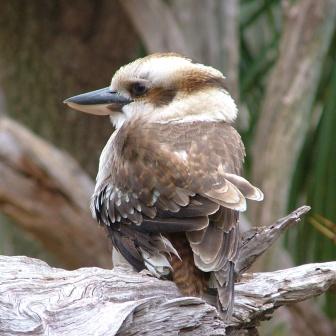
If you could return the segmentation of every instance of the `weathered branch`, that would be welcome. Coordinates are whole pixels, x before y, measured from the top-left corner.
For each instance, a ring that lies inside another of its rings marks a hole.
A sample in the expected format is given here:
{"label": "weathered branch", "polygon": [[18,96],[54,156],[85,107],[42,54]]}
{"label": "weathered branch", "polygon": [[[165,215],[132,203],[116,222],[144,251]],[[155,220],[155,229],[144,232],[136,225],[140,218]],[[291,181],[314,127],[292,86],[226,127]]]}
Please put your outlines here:
{"label": "weathered branch", "polygon": [[[75,163],[68,156],[39,139],[21,126],[7,118],[1,118],[0,123],[0,169],[3,179],[0,180],[0,209],[17,220],[19,225],[36,236],[40,240],[52,251],[61,258],[67,266],[74,267],[82,265],[95,265],[108,266],[110,262],[110,255],[102,242],[107,242],[103,234],[92,220],[87,208],[90,193],[92,186],[91,182]],[[267,249],[291,223],[297,222],[300,216],[310,209],[306,207],[302,207],[290,215],[280,220],[275,224],[263,230],[253,230],[246,234],[241,254],[241,258],[236,271],[241,273],[247,269],[259,255]]]}
{"label": "weathered branch", "polygon": [[[174,283],[136,273],[129,267],[116,267],[113,271],[96,268],[84,268],[73,271],[52,268],[42,261],[25,257],[0,257],[0,335],[44,335],[48,332],[54,335],[77,335],[84,334],[107,335],[162,335],[174,335],[178,332],[182,335],[232,335],[239,331],[252,332],[261,320],[269,318],[274,309],[289,303],[301,301],[320,294],[336,284],[336,263],[312,264],[275,272],[243,275],[236,285],[235,306],[232,318],[226,321],[220,319],[215,308],[198,298],[182,297]],[[263,229],[253,230],[245,235],[242,251],[237,271],[243,271],[280,236],[282,232],[292,224],[297,223],[302,215],[309,211],[309,207],[303,206],[284,218],[279,220],[275,224]]]}
{"label": "weathered branch", "polygon": [[310,210],[310,206],[302,206],[285,217],[278,220],[273,224],[267,227],[257,228],[250,230],[244,234],[243,239],[242,248],[240,252],[240,257],[238,262],[236,266],[236,272],[241,274],[247,270],[259,256],[267,250],[280,236],[286,230],[292,225],[298,223],[303,215],[304,215]]}
{"label": "weathered branch", "polygon": [[[264,273],[256,273],[250,276],[246,276],[236,287],[236,293],[237,297],[234,316],[241,322],[245,322],[249,320],[253,323],[261,317],[261,319],[267,318],[273,310],[283,305],[301,301],[321,294],[326,291],[336,283],[336,262],[327,262],[325,263],[308,264],[279,271]],[[241,296],[245,298],[241,302],[240,298]]]}
{"label": "weathered branch", "polygon": [[72,158],[36,136],[19,124],[5,117],[0,117],[0,211],[14,219],[19,226],[36,237],[50,251],[62,261],[65,266],[70,267],[92,266],[111,267],[111,258],[107,245],[107,240],[104,233],[93,220],[89,211],[89,198],[93,188],[93,183]]}
{"label": "weathered branch", "polygon": [[235,308],[232,319],[223,323],[219,318],[215,309],[200,299],[181,297],[174,283],[138,274],[129,269],[118,267],[111,271],[97,268],[84,268],[73,271],[52,268],[42,261],[25,257],[0,257],[0,333],[5,336],[14,335],[44,335],[48,333],[54,335],[143,335],[147,334],[154,335],[192,335],[224,335],[238,329],[253,329],[258,322],[269,317],[273,310],[283,305],[307,299],[327,291],[329,287],[336,284],[336,262],[304,265],[290,269],[268,273],[258,273],[244,276],[236,286]]}

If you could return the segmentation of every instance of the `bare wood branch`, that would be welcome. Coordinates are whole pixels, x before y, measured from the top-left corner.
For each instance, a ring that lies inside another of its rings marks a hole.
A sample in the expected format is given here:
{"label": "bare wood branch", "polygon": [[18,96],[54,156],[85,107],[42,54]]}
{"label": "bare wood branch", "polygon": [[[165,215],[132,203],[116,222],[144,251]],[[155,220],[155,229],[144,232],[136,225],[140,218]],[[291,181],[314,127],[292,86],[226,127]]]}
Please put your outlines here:
{"label": "bare wood branch", "polygon": [[108,251],[107,240],[104,233],[93,220],[89,211],[89,198],[93,188],[93,183],[72,158],[36,136],[19,124],[3,116],[0,121],[0,211],[14,219],[20,227],[29,232],[44,244],[46,248],[59,258],[65,266],[73,268],[83,266],[92,266],[111,267],[111,256]]}
{"label": "bare wood branch", "polygon": [[[308,264],[283,270],[273,272],[257,273],[244,277],[237,286],[236,294],[237,298],[234,316],[240,322],[251,320],[252,322],[262,317],[262,319],[266,318],[277,308],[281,306],[308,299],[321,294],[333,286],[336,280],[336,262],[328,262],[324,263]],[[241,294],[245,298],[240,301]],[[244,310],[248,310],[248,313]]]}
{"label": "bare wood branch", "polygon": [[285,217],[278,220],[274,224],[267,227],[253,229],[246,232],[243,237],[242,250],[241,248],[239,260],[236,266],[236,272],[240,274],[246,271],[253,263],[256,259],[264,253],[267,249],[271,247],[274,242],[291,226],[299,222],[302,216],[306,214],[310,210],[310,206],[302,206]]}
{"label": "bare wood branch", "polygon": [[307,299],[327,291],[329,287],[336,284],[336,262],[310,264],[276,272],[247,275],[236,286],[236,295],[234,312],[231,320],[224,322],[219,319],[215,309],[200,299],[181,297],[174,283],[135,273],[130,269],[119,267],[111,271],[97,268],[84,268],[73,271],[52,268],[42,261],[25,257],[6,257],[0,256],[0,333],[5,336],[16,335],[45,335],[48,331],[49,335],[146,335],[177,335],[214,335],[231,335],[238,329],[252,330],[259,321],[269,317],[275,309],[283,305]]}

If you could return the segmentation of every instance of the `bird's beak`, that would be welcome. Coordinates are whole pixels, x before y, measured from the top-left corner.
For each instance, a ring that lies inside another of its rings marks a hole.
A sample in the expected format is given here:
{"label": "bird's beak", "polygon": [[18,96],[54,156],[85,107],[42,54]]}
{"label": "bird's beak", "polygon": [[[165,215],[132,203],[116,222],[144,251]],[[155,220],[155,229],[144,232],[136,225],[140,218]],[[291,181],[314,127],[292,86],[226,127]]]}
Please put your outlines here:
{"label": "bird's beak", "polygon": [[63,101],[65,104],[74,109],[84,112],[97,115],[109,115],[115,112],[120,112],[123,106],[132,102],[132,100],[107,87],[105,88],[82,94],[71,97]]}

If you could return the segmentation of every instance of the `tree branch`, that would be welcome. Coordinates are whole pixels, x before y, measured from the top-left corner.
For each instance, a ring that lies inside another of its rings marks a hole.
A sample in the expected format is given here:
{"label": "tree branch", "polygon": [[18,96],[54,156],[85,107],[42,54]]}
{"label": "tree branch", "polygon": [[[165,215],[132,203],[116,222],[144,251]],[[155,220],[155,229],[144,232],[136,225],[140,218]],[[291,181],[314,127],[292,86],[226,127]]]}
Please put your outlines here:
{"label": "tree branch", "polygon": [[229,335],[238,330],[253,330],[260,320],[268,318],[275,309],[283,305],[307,299],[327,291],[329,287],[336,284],[336,262],[310,264],[271,273],[258,273],[244,276],[236,286],[235,306],[232,319],[225,322],[220,320],[215,309],[198,298],[182,298],[174,283],[136,273],[130,269],[119,267],[111,271],[97,268],[84,268],[73,271],[52,268],[42,261],[25,257],[2,257],[0,259],[0,313],[1,317],[0,330],[1,335],[44,335],[48,332],[54,335],[142,335],[146,334],[155,335],[193,335]]}
{"label": "tree branch", "polygon": [[235,318],[242,323],[251,320],[252,324],[257,320],[266,318],[277,308],[284,305],[305,300],[321,294],[326,291],[336,283],[336,262],[327,262],[325,263],[308,264],[274,272],[256,273],[251,276],[244,277],[236,287],[236,295],[237,297],[234,314]]}
{"label": "tree branch", "polygon": [[[219,318],[216,309],[199,298],[182,297],[174,283],[137,273],[128,267],[115,267],[112,271],[98,268],[84,268],[73,271],[52,268],[42,261],[25,257],[0,257],[0,334],[5,335],[43,335],[48,332],[57,335],[77,335],[84,334],[107,335],[142,335],[150,333],[150,335],[203,335],[236,335],[241,332],[255,334],[257,325],[261,320],[268,319],[275,309],[283,305],[304,300],[322,293],[336,285],[336,262],[317,264],[310,264],[285,270],[267,273],[246,274],[241,277],[235,288],[235,305],[233,315],[229,320],[223,321]],[[245,235],[237,271],[242,272],[263,252],[270,247],[285,229],[298,222],[301,216],[308,212],[310,207],[304,206],[266,228],[251,231]]]}
{"label": "tree branch", "polygon": [[271,247],[274,242],[291,226],[299,222],[302,216],[306,214],[310,210],[310,206],[302,206],[285,217],[278,220],[273,224],[267,227],[259,228],[255,228],[248,231],[244,234],[243,239],[242,247],[240,252],[240,256],[238,262],[236,266],[236,272],[241,274],[247,270],[259,256],[261,256],[267,249]]}
{"label": "tree branch", "polygon": [[5,117],[0,117],[0,211],[14,219],[19,226],[36,237],[50,251],[63,262],[65,266],[72,268],[84,266],[92,266],[111,267],[111,256],[108,249],[107,240],[104,233],[93,220],[89,211],[89,198],[93,188],[93,183],[72,158],[36,136],[19,124]]}

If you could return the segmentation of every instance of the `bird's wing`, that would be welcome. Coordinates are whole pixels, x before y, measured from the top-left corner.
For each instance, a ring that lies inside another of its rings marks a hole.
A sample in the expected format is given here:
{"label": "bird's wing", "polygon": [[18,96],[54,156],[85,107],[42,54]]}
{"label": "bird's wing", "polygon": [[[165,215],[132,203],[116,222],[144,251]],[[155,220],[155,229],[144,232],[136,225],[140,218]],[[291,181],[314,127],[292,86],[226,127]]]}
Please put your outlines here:
{"label": "bird's wing", "polygon": [[[117,248],[133,255],[127,259],[141,260],[138,250],[134,246],[141,246],[150,254],[159,248],[151,242],[151,233],[186,232],[195,257],[195,263],[202,271],[219,271],[226,267],[228,261],[236,259],[237,253],[238,235],[237,225],[238,211],[244,211],[246,204],[245,198],[262,199],[262,193],[239,175],[244,155],[244,148],[239,135],[229,124],[220,123],[156,124],[146,124],[134,120],[121,128],[113,144],[114,157],[111,161],[111,174],[94,198],[93,205],[97,220],[113,227],[119,227],[119,238],[114,237],[114,243]],[[168,253],[174,253],[173,247],[169,245]]]}

